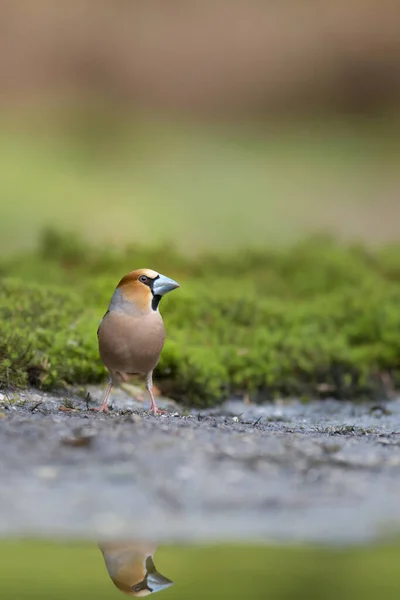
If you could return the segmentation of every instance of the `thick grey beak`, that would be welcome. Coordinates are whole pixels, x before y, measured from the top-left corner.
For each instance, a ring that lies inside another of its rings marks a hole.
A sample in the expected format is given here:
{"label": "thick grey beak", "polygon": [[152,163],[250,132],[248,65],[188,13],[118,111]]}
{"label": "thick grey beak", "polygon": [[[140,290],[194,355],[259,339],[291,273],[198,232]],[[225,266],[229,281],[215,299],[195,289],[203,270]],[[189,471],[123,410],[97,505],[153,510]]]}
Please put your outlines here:
{"label": "thick grey beak", "polygon": [[154,295],[162,296],[171,291],[179,287],[179,284],[175,281],[165,276],[160,274],[154,281],[153,286],[153,291]]}
{"label": "thick grey beak", "polygon": [[170,580],[162,575],[157,571],[148,574],[147,579],[147,585],[149,589],[151,589],[153,593],[164,589],[173,585],[173,581]]}

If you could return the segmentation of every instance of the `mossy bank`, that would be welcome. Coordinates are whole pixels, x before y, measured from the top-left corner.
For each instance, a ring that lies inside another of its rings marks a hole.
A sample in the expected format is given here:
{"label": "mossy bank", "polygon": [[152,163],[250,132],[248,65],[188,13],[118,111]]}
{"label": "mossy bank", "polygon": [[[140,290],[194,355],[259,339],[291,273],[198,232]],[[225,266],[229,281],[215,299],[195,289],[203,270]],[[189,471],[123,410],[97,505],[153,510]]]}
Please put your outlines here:
{"label": "mossy bank", "polygon": [[179,280],[181,289],[163,300],[161,307],[167,330],[167,340],[156,374],[156,382],[164,394],[189,405],[210,406],[233,394],[249,394],[256,399],[267,399],[277,395],[359,397],[376,397],[388,392],[400,382],[400,245],[371,250],[357,245],[345,247],[327,238],[311,238],[289,248],[242,252],[230,256],[211,255],[188,259],[170,247],[148,248],[131,246],[122,251],[91,247],[72,235],[46,231],[36,252],[5,259],[0,263],[0,384],[4,387],[32,385],[45,388],[99,382],[105,379],[105,371],[98,357],[96,331],[118,279],[131,269],[147,266]]}

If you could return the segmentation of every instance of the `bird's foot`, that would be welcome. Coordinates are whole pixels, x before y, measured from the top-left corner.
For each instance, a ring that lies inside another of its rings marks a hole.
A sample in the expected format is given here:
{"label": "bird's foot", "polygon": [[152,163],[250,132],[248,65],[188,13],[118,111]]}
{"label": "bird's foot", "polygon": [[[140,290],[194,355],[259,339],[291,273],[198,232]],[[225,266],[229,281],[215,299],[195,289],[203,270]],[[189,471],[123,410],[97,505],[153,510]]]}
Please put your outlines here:
{"label": "bird's foot", "polygon": [[167,414],[167,411],[159,409],[156,405],[155,405],[151,407],[150,411],[153,415],[157,415],[157,414],[161,415],[163,414]]}
{"label": "bird's foot", "polygon": [[109,410],[107,406],[103,405],[99,406],[101,407],[91,407],[89,410],[94,412],[105,413],[105,414],[109,413]]}

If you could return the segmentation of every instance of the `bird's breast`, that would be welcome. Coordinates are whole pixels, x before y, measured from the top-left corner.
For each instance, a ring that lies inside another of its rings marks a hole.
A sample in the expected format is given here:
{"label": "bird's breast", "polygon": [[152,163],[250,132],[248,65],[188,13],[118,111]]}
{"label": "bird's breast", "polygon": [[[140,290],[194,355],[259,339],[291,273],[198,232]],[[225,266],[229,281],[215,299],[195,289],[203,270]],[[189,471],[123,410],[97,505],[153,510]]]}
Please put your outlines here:
{"label": "bird's breast", "polygon": [[109,370],[130,373],[145,374],[154,369],[159,359],[165,340],[165,332],[162,318],[158,311],[137,316],[127,314],[121,311],[112,310],[106,314],[98,330],[99,351],[102,361]]}

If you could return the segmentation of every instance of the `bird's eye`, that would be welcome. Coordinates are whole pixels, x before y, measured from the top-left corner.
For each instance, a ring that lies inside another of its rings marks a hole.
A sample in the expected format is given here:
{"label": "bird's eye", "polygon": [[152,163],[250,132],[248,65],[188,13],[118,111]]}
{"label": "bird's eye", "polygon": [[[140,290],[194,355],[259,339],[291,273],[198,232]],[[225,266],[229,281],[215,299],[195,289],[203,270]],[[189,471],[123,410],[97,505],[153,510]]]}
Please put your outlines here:
{"label": "bird's eye", "polygon": [[146,284],[147,282],[148,284],[148,277],[144,275],[142,275],[139,277],[139,281]]}
{"label": "bird's eye", "polygon": [[138,585],[134,585],[132,588],[132,589],[134,592],[138,592],[142,590],[140,589],[142,589],[140,584],[136,584]]}

